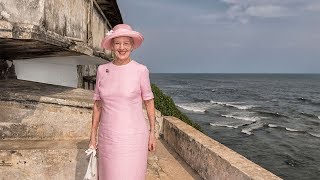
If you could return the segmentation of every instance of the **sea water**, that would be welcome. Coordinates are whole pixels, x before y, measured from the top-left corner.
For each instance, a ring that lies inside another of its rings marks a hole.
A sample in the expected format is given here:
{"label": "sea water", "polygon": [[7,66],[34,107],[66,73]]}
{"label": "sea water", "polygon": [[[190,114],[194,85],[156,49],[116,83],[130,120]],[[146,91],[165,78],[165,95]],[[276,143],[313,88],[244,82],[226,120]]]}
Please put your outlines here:
{"label": "sea water", "polygon": [[319,179],[320,175],[320,74],[150,74],[151,82],[156,84],[164,93],[172,97],[177,107],[193,120],[199,124],[208,136],[218,141],[275,174],[285,179]]}

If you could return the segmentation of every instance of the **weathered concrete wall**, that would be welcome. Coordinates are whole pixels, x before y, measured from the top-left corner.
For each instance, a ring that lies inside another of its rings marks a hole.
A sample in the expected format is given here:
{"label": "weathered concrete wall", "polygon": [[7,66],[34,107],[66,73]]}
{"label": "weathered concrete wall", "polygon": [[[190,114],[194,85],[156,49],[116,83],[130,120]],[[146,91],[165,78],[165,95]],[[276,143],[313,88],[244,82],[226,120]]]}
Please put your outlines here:
{"label": "weathered concrete wall", "polygon": [[2,139],[50,139],[84,139],[89,137],[89,134],[91,122],[90,122],[92,110],[85,108],[76,107],[64,105],[51,104],[29,101],[22,103],[11,101],[8,102],[0,101],[0,106],[1,122],[10,121],[6,123],[2,123],[0,127],[0,134]]}
{"label": "weathered concrete wall", "polygon": [[93,100],[92,99],[92,91],[45,84],[18,80],[10,80],[6,81],[2,80],[0,83],[0,180],[23,179],[27,180],[42,179],[56,179],[77,180],[83,178],[88,162],[84,152],[88,146],[90,134],[91,120]]}
{"label": "weathered concrete wall", "polygon": [[163,120],[163,137],[175,150],[193,169],[197,171],[202,178],[210,180],[225,179],[239,180],[260,179],[266,179],[270,180],[275,179],[281,179],[270,172],[259,166],[237,153],[193,128],[177,118],[166,116]]}
{"label": "weathered concrete wall", "polygon": [[107,31],[109,30],[105,21],[98,10],[95,8],[94,10],[93,8],[92,21],[91,19],[92,26],[91,30],[94,35],[93,37],[92,35],[92,44],[93,48],[98,50],[102,50],[101,47],[101,42],[102,40],[105,36]]}
{"label": "weathered concrete wall", "polygon": [[27,81],[11,80],[11,82],[4,84],[1,83],[0,108],[0,135],[1,139],[9,140],[12,139],[58,140],[79,139],[87,139],[90,134],[91,117],[92,113],[92,105],[91,92],[81,89],[75,89],[29,82]]}
{"label": "weathered concrete wall", "polygon": [[88,12],[90,8],[90,1],[82,0],[67,0],[69,1],[61,0],[45,0],[44,3],[44,12],[40,22],[38,23],[46,29],[50,31],[54,32],[60,35],[80,39],[78,40],[86,41],[87,29],[87,19],[90,18]]}
{"label": "weathered concrete wall", "polygon": [[106,59],[110,58],[110,52],[103,50],[100,45],[101,41],[105,34],[111,27],[109,22],[99,9],[99,6],[95,5],[89,0],[21,0],[0,0],[0,59],[22,59],[36,57],[66,56],[71,55],[84,54],[92,56],[98,56]]}
{"label": "weathered concrete wall", "polygon": [[43,20],[45,0],[23,0],[19,1],[13,0],[0,0],[0,19],[8,21],[15,23],[21,23],[35,25],[39,25],[41,24]]}
{"label": "weathered concrete wall", "polygon": [[69,1],[61,0],[23,0],[19,1],[13,0],[0,0],[0,12],[2,18],[0,19],[8,21],[12,23],[19,23],[35,25],[43,27],[43,28],[56,33],[60,35],[65,36],[72,37],[80,39],[85,40],[86,36],[86,24],[88,17],[88,12],[89,2],[84,0],[67,0]]}

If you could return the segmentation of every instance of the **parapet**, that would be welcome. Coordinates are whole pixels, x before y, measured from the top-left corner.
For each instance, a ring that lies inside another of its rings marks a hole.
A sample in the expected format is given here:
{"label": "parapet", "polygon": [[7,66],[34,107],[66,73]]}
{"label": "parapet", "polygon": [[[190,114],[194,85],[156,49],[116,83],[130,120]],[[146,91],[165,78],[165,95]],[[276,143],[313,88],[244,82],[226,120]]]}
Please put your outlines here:
{"label": "parapet", "polygon": [[163,138],[193,169],[197,171],[202,178],[210,180],[217,179],[239,179],[243,180],[256,179],[262,179],[275,180],[282,179],[249,160],[248,159],[209,137],[178,119],[170,116],[163,116]]}

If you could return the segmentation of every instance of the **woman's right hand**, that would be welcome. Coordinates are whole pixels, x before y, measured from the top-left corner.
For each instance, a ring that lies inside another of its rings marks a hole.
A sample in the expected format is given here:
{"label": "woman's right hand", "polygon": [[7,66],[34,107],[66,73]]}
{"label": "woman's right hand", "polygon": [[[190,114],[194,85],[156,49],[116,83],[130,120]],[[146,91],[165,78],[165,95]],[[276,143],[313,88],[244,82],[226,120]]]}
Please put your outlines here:
{"label": "woman's right hand", "polygon": [[92,148],[97,149],[97,145],[96,141],[92,140],[90,140],[89,147],[89,148],[94,147]]}

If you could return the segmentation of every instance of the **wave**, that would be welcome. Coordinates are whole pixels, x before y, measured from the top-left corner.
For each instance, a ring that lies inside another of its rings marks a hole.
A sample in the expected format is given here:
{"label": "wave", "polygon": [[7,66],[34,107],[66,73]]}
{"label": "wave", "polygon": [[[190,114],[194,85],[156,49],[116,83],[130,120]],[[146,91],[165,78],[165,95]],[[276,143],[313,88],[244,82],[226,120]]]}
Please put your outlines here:
{"label": "wave", "polygon": [[276,128],[284,130],[291,132],[301,133],[302,134],[306,134],[316,137],[320,138],[320,134],[315,133],[311,132],[308,132],[303,130],[299,130],[291,128],[290,128],[283,126],[272,124],[268,124],[268,127],[272,128]]}
{"label": "wave", "polygon": [[192,97],[193,101],[199,103],[203,102],[210,103],[210,100],[204,99],[205,98]]}
{"label": "wave", "polygon": [[230,125],[222,124],[210,123],[211,126],[215,126],[222,127],[234,128],[234,129],[238,128],[238,126],[234,126]]}
{"label": "wave", "polygon": [[248,129],[242,129],[241,132],[247,134],[247,135],[251,135],[253,133]]}
{"label": "wave", "polygon": [[282,129],[293,132],[305,132],[303,131],[298,130],[291,128],[290,128],[283,126],[272,124],[268,124],[267,126],[271,128],[277,128]]}
{"label": "wave", "polygon": [[231,92],[238,91],[238,89],[234,88],[219,87],[215,88],[217,89],[209,89],[213,92],[218,92],[216,91],[223,93]]}
{"label": "wave", "polygon": [[208,109],[211,107],[211,103],[203,102],[198,102],[196,103],[191,103],[177,104],[176,102],[176,106],[177,106],[188,111],[198,112],[203,113]]}
{"label": "wave", "polygon": [[305,116],[308,117],[312,118],[316,118],[320,119],[319,116],[318,116],[314,114],[302,112],[300,114]]}
{"label": "wave", "polygon": [[265,115],[273,117],[288,117],[288,116],[281,114],[277,112],[273,112],[263,111],[254,111],[262,115]]}
{"label": "wave", "polygon": [[237,119],[246,121],[257,122],[255,121],[260,120],[260,118],[258,117],[251,117],[241,116],[227,115],[222,115],[220,116],[230,118]]}
{"label": "wave", "polygon": [[310,135],[316,137],[320,138],[320,134],[313,133],[309,133]]}
{"label": "wave", "polygon": [[313,105],[317,105],[320,106],[320,102],[317,102],[313,100],[301,97],[296,99],[302,102],[305,102]]}
{"label": "wave", "polygon": [[241,130],[241,132],[247,134],[247,135],[251,135],[254,133],[251,131],[259,129],[264,127],[265,124],[260,121],[258,121],[258,122],[250,124],[249,126]]}
{"label": "wave", "polygon": [[300,101],[312,103],[312,100],[306,98],[300,97],[296,99]]}
{"label": "wave", "polygon": [[[298,132],[300,131],[292,128],[288,128],[286,127],[284,128],[288,131],[294,132]],[[301,132],[303,132],[302,130]]]}
{"label": "wave", "polygon": [[268,124],[268,127],[275,128],[279,126],[272,124]]}
{"label": "wave", "polygon": [[220,102],[211,100],[210,102],[213,104],[216,104],[224,106],[236,108],[241,110],[245,110],[250,109],[256,106],[250,105],[241,105],[233,104],[229,102]]}

